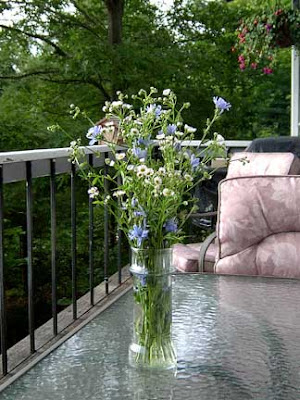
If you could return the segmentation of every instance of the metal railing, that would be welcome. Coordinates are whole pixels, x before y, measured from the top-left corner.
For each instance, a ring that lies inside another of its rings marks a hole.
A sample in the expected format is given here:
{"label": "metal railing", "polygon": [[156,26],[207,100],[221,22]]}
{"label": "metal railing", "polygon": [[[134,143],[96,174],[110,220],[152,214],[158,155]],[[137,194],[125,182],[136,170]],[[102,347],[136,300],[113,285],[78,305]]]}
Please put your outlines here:
{"label": "metal railing", "polygon": [[[52,337],[58,336],[57,286],[57,187],[56,183],[57,175],[67,173],[70,177],[70,194],[71,216],[70,226],[71,238],[71,270],[72,300],[72,318],[74,322],[78,317],[77,300],[77,263],[76,186],[76,170],[75,165],[69,162],[70,148],[60,148],[58,149],[47,149],[0,153],[0,323],[2,366],[2,375],[5,376],[9,372],[8,363],[7,328],[5,293],[5,280],[4,265],[5,261],[4,236],[4,211],[5,207],[3,194],[4,184],[21,181],[26,181],[26,242],[27,264],[27,290],[28,326],[30,354],[35,353],[37,349],[35,334],[34,296],[33,245],[33,178],[48,177],[50,188],[50,231],[51,253],[51,286],[52,318]],[[94,208],[91,198],[88,202],[88,249],[89,255],[88,259],[89,279],[89,303],[92,308],[95,304],[94,290],[95,286],[94,273],[94,259],[93,255],[94,247]],[[109,147],[102,145],[84,148],[88,162],[92,167],[104,167],[104,174],[108,172],[104,160],[109,156]],[[109,266],[109,218],[108,209],[104,207],[104,245],[103,274],[106,295],[110,293],[109,278],[108,274]],[[117,284],[122,285],[121,231],[117,231],[117,263],[118,275]],[[250,143],[246,141],[226,141],[227,149],[233,152],[244,148]],[[193,141],[185,144],[191,146],[198,146],[199,142]],[[101,153],[101,157],[95,157],[94,151]]]}

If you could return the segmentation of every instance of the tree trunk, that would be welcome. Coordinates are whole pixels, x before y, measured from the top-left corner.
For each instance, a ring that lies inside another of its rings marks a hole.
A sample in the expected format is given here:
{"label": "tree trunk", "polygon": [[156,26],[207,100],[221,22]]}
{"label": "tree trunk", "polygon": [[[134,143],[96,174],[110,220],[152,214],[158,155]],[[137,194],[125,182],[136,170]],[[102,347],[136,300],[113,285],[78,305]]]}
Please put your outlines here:
{"label": "tree trunk", "polygon": [[109,22],[108,31],[108,40],[111,45],[117,45],[121,43],[122,39],[122,23],[124,8],[124,0],[105,0],[108,11],[108,24]]}

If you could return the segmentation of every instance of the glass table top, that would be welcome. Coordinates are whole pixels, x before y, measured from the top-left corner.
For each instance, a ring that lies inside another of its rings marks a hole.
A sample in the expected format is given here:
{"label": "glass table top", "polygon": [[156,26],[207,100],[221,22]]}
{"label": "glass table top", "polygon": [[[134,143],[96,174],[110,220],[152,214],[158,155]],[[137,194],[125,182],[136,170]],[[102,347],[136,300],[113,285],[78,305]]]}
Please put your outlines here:
{"label": "glass table top", "polygon": [[128,399],[139,400],[165,399],[188,400],[224,400],[264,399],[300,400],[300,281],[268,278],[197,275],[174,275],[173,284],[173,335],[178,357],[177,371],[162,371],[137,370],[128,366],[128,347],[131,341],[133,300],[130,291],[0,394],[0,400],[124,400]]}

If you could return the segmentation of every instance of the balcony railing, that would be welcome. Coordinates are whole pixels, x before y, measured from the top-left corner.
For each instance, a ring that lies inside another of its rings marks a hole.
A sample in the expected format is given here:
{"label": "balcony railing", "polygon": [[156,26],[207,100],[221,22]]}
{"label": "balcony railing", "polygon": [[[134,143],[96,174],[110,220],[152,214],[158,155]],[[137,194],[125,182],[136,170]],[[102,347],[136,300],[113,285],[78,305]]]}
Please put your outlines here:
{"label": "balcony railing", "polygon": [[[2,377],[13,371],[20,362],[41,351],[46,342],[50,342],[63,336],[66,328],[116,289],[120,287],[129,276],[122,273],[124,262],[122,258],[122,240],[121,231],[117,232],[116,254],[117,262],[117,272],[109,276],[109,217],[108,210],[104,208],[103,213],[104,220],[103,227],[103,281],[100,286],[95,285],[94,272],[94,208],[92,202],[87,195],[88,219],[88,263],[89,285],[88,292],[81,298],[77,297],[77,203],[76,168],[69,160],[70,148],[60,148],[0,153],[0,323],[2,366]],[[7,183],[25,181],[26,211],[26,255],[27,267],[26,276],[28,327],[28,336],[22,340],[22,348],[18,343],[8,350],[7,323],[7,305],[5,293],[5,269],[6,251],[4,247],[5,229],[5,199],[3,193]],[[50,190],[49,200],[50,216],[51,288],[52,318],[44,325],[43,334],[40,328],[35,326],[35,289],[34,285],[33,212],[35,205],[35,200],[33,196],[33,180],[42,178],[47,177]],[[62,174],[69,176],[70,194],[70,224],[69,229],[71,237],[70,255],[71,263],[71,290],[72,296],[71,306],[58,314],[57,301],[57,272],[59,267],[57,257],[57,177]],[[90,147],[84,149],[89,164],[94,167],[101,167],[106,168],[104,161],[109,155],[109,147],[101,145]],[[241,150],[248,145],[249,141],[227,141],[226,145],[230,152]],[[200,142],[194,141],[185,144],[192,146],[198,146]],[[95,150],[101,154],[100,159],[93,154]]]}

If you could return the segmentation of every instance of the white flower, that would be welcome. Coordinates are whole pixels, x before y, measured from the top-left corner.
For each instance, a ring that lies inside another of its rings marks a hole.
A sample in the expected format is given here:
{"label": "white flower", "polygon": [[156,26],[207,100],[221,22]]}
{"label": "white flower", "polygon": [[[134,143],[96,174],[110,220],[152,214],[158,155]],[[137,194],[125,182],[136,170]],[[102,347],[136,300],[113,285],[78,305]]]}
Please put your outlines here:
{"label": "white flower", "polygon": [[222,135],[218,134],[217,133],[216,140],[219,144],[225,144],[225,139]]}
{"label": "white flower", "polygon": [[156,176],[153,181],[155,182],[153,183],[157,186],[161,185],[162,183],[162,179],[160,177]]}
{"label": "white flower", "polygon": [[165,138],[165,134],[163,133],[156,135],[156,139],[159,140],[161,140]]}
{"label": "white flower", "polygon": [[182,205],[183,204],[185,206],[189,205],[188,204],[188,201],[183,201]]}
{"label": "white flower", "polygon": [[89,196],[92,200],[93,199],[99,195],[99,191],[97,187],[91,187],[88,191]]}
{"label": "white flower", "polygon": [[70,147],[75,147],[77,145],[77,141],[71,141],[70,143]]}
{"label": "white flower", "polygon": [[164,90],[163,91],[163,96],[169,96],[171,92],[171,90],[170,89],[166,89]]}
{"label": "white flower", "polygon": [[161,175],[165,175],[166,171],[164,167],[160,167],[158,170],[158,173]]}
{"label": "white flower", "polygon": [[134,168],[134,165],[130,164],[127,166],[127,170],[130,171],[134,170],[135,166]]}
{"label": "white flower", "polygon": [[106,164],[112,167],[115,165],[115,161],[108,158],[106,158],[105,161]]}
{"label": "white flower", "polygon": [[111,196],[109,195],[107,195],[104,200],[104,204],[107,204],[108,202],[111,198]]}
{"label": "white flower", "polygon": [[138,135],[139,133],[138,129],[136,128],[132,128],[130,131],[131,134],[134,135]]}
{"label": "white flower", "polygon": [[128,110],[132,108],[132,105],[126,103],[125,102],[122,106],[123,109],[127,109]]}
{"label": "white flower", "polygon": [[174,140],[174,136],[166,136],[166,142],[172,142]]}
{"label": "white flower", "polygon": [[185,132],[188,133],[195,133],[197,129],[190,126],[186,124],[185,123],[184,128]]}
{"label": "white flower", "polygon": [[148,170],[147,166],[143,164],[143,165],[138,166],[137,169],[137,174],[140,175],[145,175],[147,174],[147,170]]}
{"label": "white flower", "polygon": [[189,182],[192,182],[193,181],[193,177],[191,175],[187,174],[185,174],[184,177],[185,180]]}
{"label": "white flower", "polygon": [[171,190],[167,188],[163,189],[162,193],[165,197],[169,197],[174,195],[175,194],[174,191]]}
{"label": "white flower", "polygon": [[118,190],[114,192],[113,195],[113,196],[118,197],[120,197],[124,195],[125,193],[125,191],[123,190]]}
{"label": "white flower", "polygon": [[123,160],[125,158],[126,154],[124,153],[116,153],[116,155],[115,156],[117,160]]}
{"label": "white flower", "polygon": [[176,136],[180,137],[184,135],[184,133],[180,131],[176,131],[175,134]]}
{"label": "white flower", "polygon": [[145,179],[144,182],[144,184],[149,185],[151,183],[149,179]]}
{"label": "white flower", "polygon": [[146,176],[152,176],[154,174],[154,170],[152,168],[148,168],[146,172]]}
{"label": "white flower", "polygon": [[102,109],[102,111],[106,113],[107,111],[108,113],[108,109],[107,106],[103,106]]}
{"label": "white flower", "polygon": [[123,103],[122,101],[114,101],[111,103],[111,107],[115,108],[120,107],[124,104]]}

